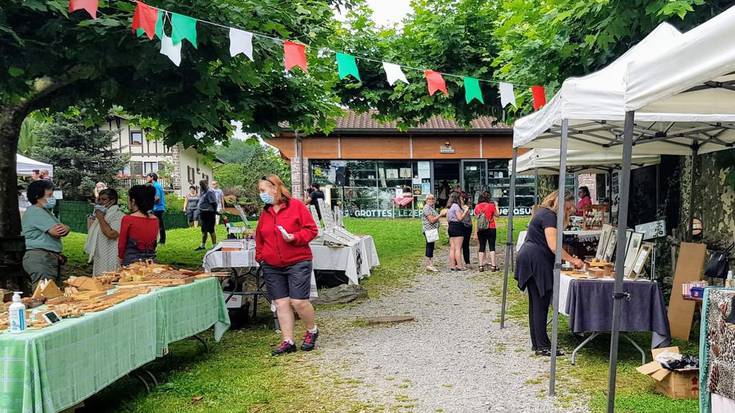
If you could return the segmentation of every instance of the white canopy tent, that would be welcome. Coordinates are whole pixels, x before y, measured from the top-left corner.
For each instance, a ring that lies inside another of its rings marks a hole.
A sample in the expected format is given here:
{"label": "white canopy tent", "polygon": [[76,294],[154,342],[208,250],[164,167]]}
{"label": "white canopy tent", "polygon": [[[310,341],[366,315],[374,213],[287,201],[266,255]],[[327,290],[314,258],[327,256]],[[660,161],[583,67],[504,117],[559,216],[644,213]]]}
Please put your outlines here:
{"label": "white canopy tent", "polygon": [[19,154],[16,154],[16,172],[18,176],[31,176],[34,170],[38,170],[45,169],[49,171],[50,177],[53,177],[53,165],[34,160]]}
{"label": "white canopy tent", "polygon": [[[620,169],[621,160],[619,155],[608,152],[594,152],[575,150],[569,150],[567,154],[567,172],[590,174],[603,174],[615,169]],[[537,148],[529,151],[517,157],[517,164],[516,169],[517,175],[532,171],[541,175],[555,175],[559,173],[560,153],[558,149],[549,149]],[[635,154],[632,159],[633,167],[641,167],[655,165],[660,163],[660,155]],[[512,161],[509,161],[509,171],[512,171]]]}
{"label": "white canopy tent", "polygon": [[[735,7],[685,34],[678,33],[671,26],[662,24],[647,37],[608,67],[585,77],[568,79],[547,106],[533,114],[518,120],[514,126],[514,154],[512,169],[516,172],[518,147],[545,148],[558,148],[560,178],[566,170],[568,149],[587,150],[616,154],[622,159],[620,202],[618,220],[615,287],[608,384],[608,412],[614,411],[620,304],[627,296],[623,291],[623,265],[628,206],[631,160],[633,154],[657,154],[690,155],[732,148],[735,144],[735,92],[735,43]],[[563,215],[557,216],[557,246],[554,277],[550,394],[555,392],[556,354],[558,341],[558,315]],[[512,216],[515,182],[511,180],[511,202],[508,234],[512,234]],[[501,327],[504,322],[508,270],[506,265]],[[563,203],[565,179],[559,179],[559,203]]]}

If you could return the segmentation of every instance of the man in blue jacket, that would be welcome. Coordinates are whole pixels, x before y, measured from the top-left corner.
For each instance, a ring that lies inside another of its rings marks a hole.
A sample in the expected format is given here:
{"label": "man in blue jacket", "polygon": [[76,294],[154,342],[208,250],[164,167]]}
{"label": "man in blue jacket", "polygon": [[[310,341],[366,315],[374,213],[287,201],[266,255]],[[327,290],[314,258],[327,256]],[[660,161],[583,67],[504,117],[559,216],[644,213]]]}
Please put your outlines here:
{"label": "man in blue jacket", "polygon": [[162,186],[158,181],[158,175],[152,172],[147,175],[147,183],[153,186],[156,192],[153,210],[153,214],[158,218],[159,224],[160,244],[165,244],[166,238],[164,219],[163,215],[166,209],[165,198],[165,193]]}

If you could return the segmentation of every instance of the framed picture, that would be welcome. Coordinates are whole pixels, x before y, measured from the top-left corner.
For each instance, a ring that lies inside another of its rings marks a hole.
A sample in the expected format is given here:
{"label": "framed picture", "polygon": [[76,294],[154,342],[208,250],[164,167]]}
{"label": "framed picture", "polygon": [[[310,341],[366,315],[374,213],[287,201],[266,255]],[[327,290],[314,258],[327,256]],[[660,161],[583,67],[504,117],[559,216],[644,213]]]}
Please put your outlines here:
{"label": "framed picture", "polygon": [[632,268],[632,272],[629,277],[638,277],[642,272],[644,266],[652,252],[653,248],[653,243],[643,243],[639,250],[638,255]]}
{"label": "framed picture", "polygon": [[624,269],[624,276],[629,277],[635,263],[638,257],[639,251],[643,241],[644,234],[639,232],[633,232],[629,238],[628,246],[626,250]]}
{"label": "framed picture", "polygon": [[602,260],[605,255],[607,245],[611,236],[614,228],[610,225],[606,224],[602,226],[602,230],[598,244],[595,256],[596,260]]}
{"label": "framed picture", "polygon": [[610,262],[614,254],[617,241],[617,230],[613,229],[609,236],[608,241],[605,248],[605,252],[603,256],[604,261]]}

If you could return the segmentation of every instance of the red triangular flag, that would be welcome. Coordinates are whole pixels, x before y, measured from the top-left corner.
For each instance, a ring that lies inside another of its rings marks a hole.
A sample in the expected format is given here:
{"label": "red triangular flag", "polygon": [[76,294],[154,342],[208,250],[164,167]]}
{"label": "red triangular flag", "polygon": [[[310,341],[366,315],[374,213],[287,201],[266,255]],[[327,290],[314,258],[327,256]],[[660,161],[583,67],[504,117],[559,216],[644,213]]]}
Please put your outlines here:
{"label": "red triangular flag", "polygon": [[139,28],[143,30],[151,41],[155,35],[157,19],[158,17],[158,9],[138,1],[133,18],[132,29],[134,33]]}
{"label": "red triangular flag", "polygon": [[69,0],[69,12],[73,12],[79,10],[86,10],[93,19],[96,19],[96,16],[98,8],[98,0]]}
{"label": "red triangular flag", "polygon": [[284,42],[284,59],[285,69],[288,71],[295,66],[299,67],[305,72],[307,72],[307,64],[305,50],[305,46],[302,44],[295,43],[286,39]]}
{"label": "red triangular flag", "polygon": [[432,70],[425,70],[424,73],[427,83],[429,93],[432,97],[437,91],[442,91],[446,95],[448,95],[448,91],[444,80],[440,73]]}
{"label": "red triangular flag", "polygon": [[546,100],[545,91],[544,87],[536,85],[531,87],[533,99],[533,106],[534,110],[538,110],[546,104]]}

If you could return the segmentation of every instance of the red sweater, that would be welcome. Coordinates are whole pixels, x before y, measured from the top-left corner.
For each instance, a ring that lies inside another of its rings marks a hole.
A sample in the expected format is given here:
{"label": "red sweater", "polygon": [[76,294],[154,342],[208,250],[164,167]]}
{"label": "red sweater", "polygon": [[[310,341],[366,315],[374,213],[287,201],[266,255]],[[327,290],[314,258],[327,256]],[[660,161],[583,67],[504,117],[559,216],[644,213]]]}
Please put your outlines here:
{"label": "red sweater", "polygon": [[[272,206],[266,206],[260,215],[256,231],[256,260],[275,267],[285,267],[303,261],[312,259],[312,252],[308,243],[317,236],[318,228],[306,206],[297,200],[292,199],[287,204],[283,204],[277,214]],[[277,226],[281,226],[289,233],[296,238],[290,243],[285,241]]]}
{"label": "red sweater", "polygon": [[118,241],[118,258],[123,259],[125,255],[125,251],[129,240],[134,242],[138,250],[143,251],[150,251],[155,250],[159,227],[158,220],[153,214],[149,218],[129,215],[126,215],[122,218]]}

